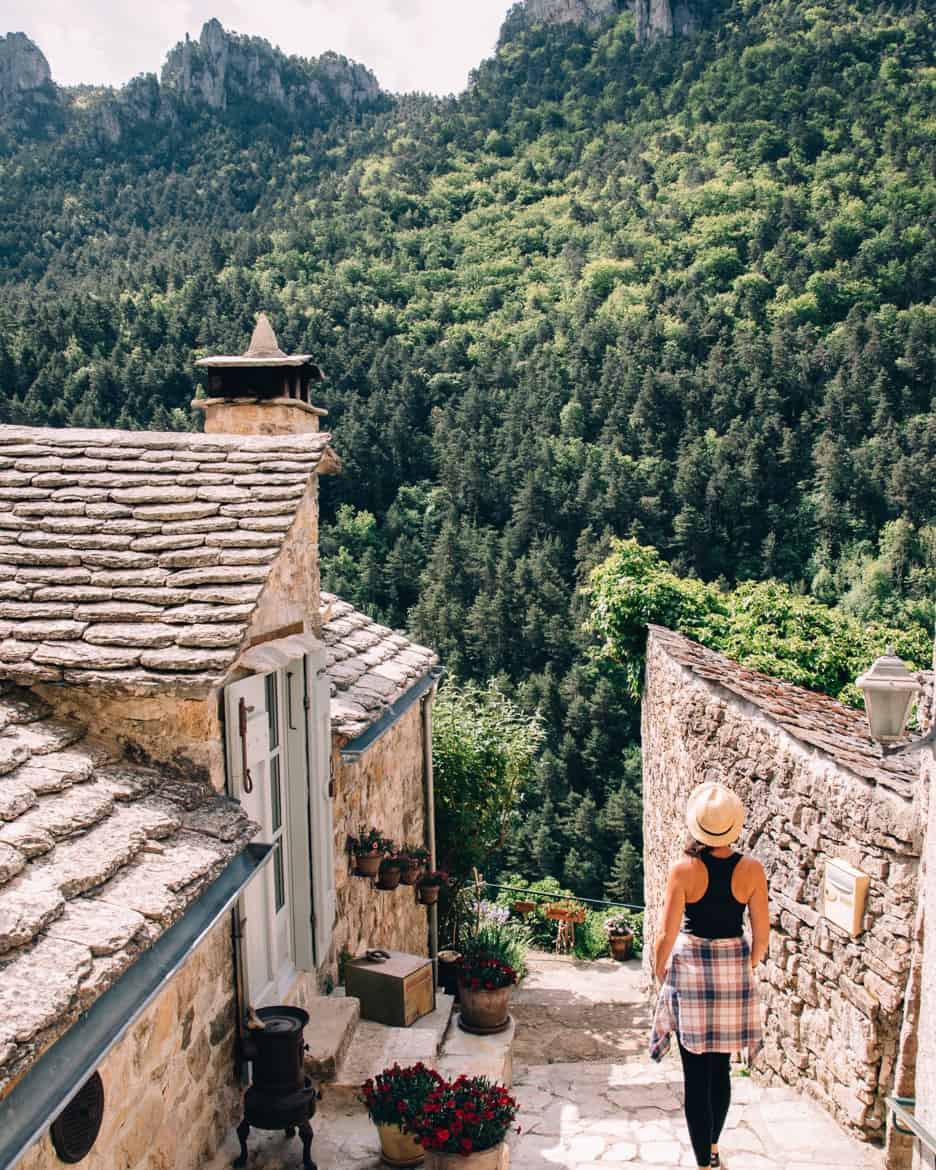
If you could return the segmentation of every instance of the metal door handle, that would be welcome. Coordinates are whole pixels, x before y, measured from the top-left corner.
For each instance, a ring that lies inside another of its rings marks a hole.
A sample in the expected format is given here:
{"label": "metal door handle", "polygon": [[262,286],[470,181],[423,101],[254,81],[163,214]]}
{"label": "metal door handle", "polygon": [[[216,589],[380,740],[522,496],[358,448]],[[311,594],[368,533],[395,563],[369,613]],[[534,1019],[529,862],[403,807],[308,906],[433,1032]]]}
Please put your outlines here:
{"label": "metal door handle", "polygon": [[253,790],[253,783],[251,773],[248,764],[247,739],[247,729],[248,713],[254,711],[254,706],[248,706],[243,697],[239,699],[238,710],[238,724],[241,741],[243,784],[244,791],[249,795]]}

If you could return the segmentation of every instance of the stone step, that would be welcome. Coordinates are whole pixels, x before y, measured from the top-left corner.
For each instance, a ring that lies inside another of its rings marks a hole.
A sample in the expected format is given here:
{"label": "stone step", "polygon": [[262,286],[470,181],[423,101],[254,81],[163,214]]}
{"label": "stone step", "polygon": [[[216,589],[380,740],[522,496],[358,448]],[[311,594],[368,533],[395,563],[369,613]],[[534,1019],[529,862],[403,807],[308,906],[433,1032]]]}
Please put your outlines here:
{"label": "stone step", "polygon": [[[453,1007],[453,998],[438,989],[435,1010],[428,1015],[420,1018],[407,1028],[390,1027],[367,1020],[359,1020],[350,1043],[333,1076],[328,1078],[328,1094],[353,1100],[364,1081],[375,1076],[385,1068],[397,1063],[404,1066],[419,1062],[434,1065],[447,1030]],[[340,997],[334,997],[336,1002],[341,1002]]]}
{"label": "stone step", "polygon": [[513,1017],[506,1031],[493,1035],[483,1036],[463,1031],[458,1025],[457,1014],[451,1020],[436,1067],[443,1076],[452,1079],[462,1074],[470,1076],[485,1076],[492,1080],[509,1087],[512,1083],[512,1051],[516,1027]]}
{"label": "stone step", "polygon": [[310,1019],[305,1028],[305,1040],[308,1047],[305,1057],[305,1067],[307,1074],[323,1082],[333,1080],[352,1042],[360,1017],[360,1001],[354,997],[333,996],[321,997],[317,1004],[320,1010],[310,1009]]}

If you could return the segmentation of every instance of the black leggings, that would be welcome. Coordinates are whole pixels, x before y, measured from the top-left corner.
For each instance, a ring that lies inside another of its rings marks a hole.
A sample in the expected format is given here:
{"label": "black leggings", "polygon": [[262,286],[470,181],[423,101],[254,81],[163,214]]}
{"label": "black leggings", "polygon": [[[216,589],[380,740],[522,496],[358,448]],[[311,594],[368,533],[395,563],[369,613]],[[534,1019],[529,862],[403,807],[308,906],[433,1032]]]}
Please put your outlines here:
{"label": "black leggings", "polygon": [[691,1053],[680,1043],[679,1048],[683,1066],[685,1087],[685,1115],[698,1167],[709,1166],[711,1159],[711,1146],[718,1143],[730,1103],[730,1053]]}

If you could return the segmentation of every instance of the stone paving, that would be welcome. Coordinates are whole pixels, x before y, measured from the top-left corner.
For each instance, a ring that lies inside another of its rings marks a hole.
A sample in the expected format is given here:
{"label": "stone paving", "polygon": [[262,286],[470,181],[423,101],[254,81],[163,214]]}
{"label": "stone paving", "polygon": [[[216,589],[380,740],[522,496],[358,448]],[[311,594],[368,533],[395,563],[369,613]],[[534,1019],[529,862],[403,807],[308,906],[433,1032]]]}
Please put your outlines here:
{"label": "stone paving", "polygon": [[[517,1026],[513,1091],[520,1105],[523,1133],[512,1141],[510,1170],[656,1170],[695,1166],[682,1109],[682,1077],[678,1056],[672,1055],[656,1066],[645,1054],[650,1019],[639,961],[618,964],[609,959],[586,964],[570,958],[540,953],[530,956],[530,974],[515,995]],[[759,1086],[747,1076],[732,1076],[732,1104],[720,1146],[725,1170],[883,1170],[883,1153],[850,1137],[814,1102],[789,1089]]]}
{"label": "stone paving", "polygon": [[[656,1066],[645,1056],[647,1014],[639,964],[590,963],[544,954],[534,954],[528,979],[516,993],[515,1016],[517,1024],[513,1091],[519,1102],[522,1134],[511,1139],[510,1170],[672,1170],[695,1167],[682,1110],[682,1080],[678,1057],[671,1056]],[[818,1104],[789,1089],[760,1086],[737,1070],[732,1080],[732,1103],[721,1145],[725,1170],[884,1170],[883,1154],[847,1135]],[[316,1135],[311,1152],[321,1170],[377,1170],[381,1165],[375,1131],[351,1094],[327,1091],[314,1125]],[[301,1165],[299,1143],[277,1134],[252,1134],[249,1170],[293,1170]],[[231,1133],[224,1147],[205,1170],[226,1170],[237,1151],[237,1142]],[[582,1020],[599,1022],[593,1028],[586,1022],[583,1036],[572,1037]],[[552,1023],[537,1028],[537,1014],[545,1011]],[[617,1060],[601,1057],[607,1050],[624,1051]]]}

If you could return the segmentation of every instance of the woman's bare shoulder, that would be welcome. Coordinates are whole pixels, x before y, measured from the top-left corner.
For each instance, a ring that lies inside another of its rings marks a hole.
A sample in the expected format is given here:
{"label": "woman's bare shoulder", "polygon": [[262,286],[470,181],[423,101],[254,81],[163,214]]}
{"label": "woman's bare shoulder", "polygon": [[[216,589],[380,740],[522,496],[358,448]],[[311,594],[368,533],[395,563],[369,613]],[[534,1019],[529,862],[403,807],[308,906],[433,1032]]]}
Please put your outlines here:
{"label": "woman's bare shoulder", "polygon": [[702,864],[698,859],[687,855],[682,855],[672,866],[670,870],[670,878],[679,884],[684,885],[693,879]]}
{"label": "woman's bare shoulder", "polygon": [[738,863],[736,871],[743,880],[753,885],[758,884],[762,882],[766,883],[766,873],[762,864],[759,860],[749,855],[743,855]]}

